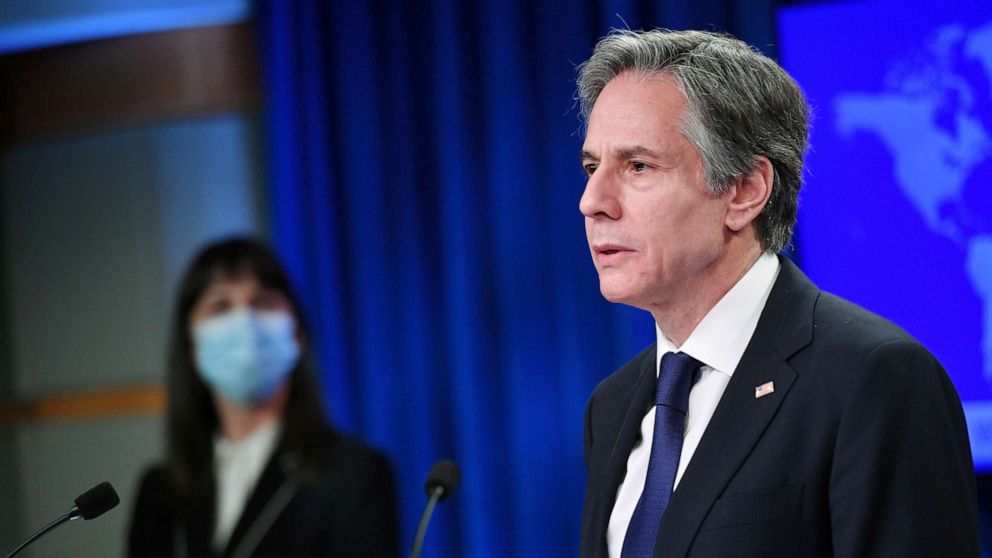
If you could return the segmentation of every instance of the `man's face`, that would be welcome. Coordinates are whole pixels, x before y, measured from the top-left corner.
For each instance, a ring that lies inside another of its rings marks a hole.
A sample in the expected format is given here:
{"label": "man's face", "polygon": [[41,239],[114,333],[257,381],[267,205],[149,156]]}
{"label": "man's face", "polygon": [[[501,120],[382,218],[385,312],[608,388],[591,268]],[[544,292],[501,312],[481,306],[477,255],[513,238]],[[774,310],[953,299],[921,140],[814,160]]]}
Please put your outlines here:
{"label": "man's face", "polygon": [[590,114],[581,158],[589,179],[579,205],[585,219],[586,234],[600,281],[601,293],[609,300],[649,310],[677,309],[679,302],[688,303],[694,292],[715,274],[724,249],[725,220],[730,195],[714,196],[706,190],[702,159],[694,147],[678,129],[687,104],[674,79],[669,76],[651,76],[627,72],[611,80],[601,92]]}

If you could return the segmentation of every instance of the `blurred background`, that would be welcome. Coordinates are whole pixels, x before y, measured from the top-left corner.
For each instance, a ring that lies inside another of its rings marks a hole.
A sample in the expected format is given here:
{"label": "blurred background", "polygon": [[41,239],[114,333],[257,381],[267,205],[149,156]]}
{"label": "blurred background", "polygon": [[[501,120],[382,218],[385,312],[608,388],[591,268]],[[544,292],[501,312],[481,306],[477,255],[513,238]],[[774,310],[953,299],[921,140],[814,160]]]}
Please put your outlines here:
{"label": "blurred background", "polygon": [[[945,1],[939,16],[886,1],[783,3],[761,0],[553,1],[77,0],[0,0],[0,491],[0,549],[10,548],[67,509],[77,494],[106,479],[121,493],[122,505],[91,524],[63,526],[24,555],[121,556],[138,475],[161,455],[165,344],[175,283],[191,255],[206,242],[233,234],[256,234],[271,242],[294,277],[314,338],[324,397],[334,424],[387,452],[397,472],[404,546],[407,550],[424,502],[423,479],[435,459],[454,458],[464,470],[459,493],[439,507],[425,545],[424,556],[576,556],[584,481],[582,419],[586,399],[598,382],[654,339],[650,316],[602,301],[577,207],[584,180],[577,160],[583,134],[574,99],[574,68],[611,27],[701,28],[729,32],[782,62],[806,89],[815,113],[810,168],[793,256],[817,283],[902,324],[941,357],[964,399],[979,473],[992,465],[992,201],[992,7],[981,2]],[[979,490],[985,528],[990,497],[983,477]]]}

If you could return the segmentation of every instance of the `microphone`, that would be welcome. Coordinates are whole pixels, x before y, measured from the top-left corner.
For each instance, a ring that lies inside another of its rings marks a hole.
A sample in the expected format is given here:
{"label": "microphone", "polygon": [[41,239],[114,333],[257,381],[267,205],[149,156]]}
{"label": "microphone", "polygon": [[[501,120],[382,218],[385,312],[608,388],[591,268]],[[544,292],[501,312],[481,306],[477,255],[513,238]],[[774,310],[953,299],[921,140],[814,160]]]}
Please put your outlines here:
{"label": "microphone", "polygon": [[120,501],[117,493],[109,482],[103,482],[74,499],[74,506],[67,512],[51,523],[40,530],[18,546],[5,557],[11,558],[40,537],[64,523],[78,519],[90,520],[99,516],[118,505]]}
{"label": "microphone", "polygon": [[119,497],[115,490],[110,483],[105,481],[79,496],[74,500],[75,506],[70,510],[69,514],[77,513],[77,517],[70,517],[71,520],[81,517],[85,520],[89,520],[97,517],[117,506],[120,501]]}
{"label": "microphone", "polygon": [[435,463],[428,475],[425,485],[425,491],[429,498],[428,503],[423,513],[415,538],[410,558],[419,558],[428,525],[437,502],[447,499],[459,485],[460,479],[460,470],[457,464],[449,460],[442,460]]}

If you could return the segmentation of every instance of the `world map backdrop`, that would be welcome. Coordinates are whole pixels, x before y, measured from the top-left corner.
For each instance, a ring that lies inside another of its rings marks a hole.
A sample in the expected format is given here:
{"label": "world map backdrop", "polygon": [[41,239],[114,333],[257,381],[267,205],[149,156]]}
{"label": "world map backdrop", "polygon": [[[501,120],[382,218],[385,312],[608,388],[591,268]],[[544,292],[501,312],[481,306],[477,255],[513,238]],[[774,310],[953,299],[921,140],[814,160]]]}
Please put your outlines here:
{"label": "world map backdrop", "polygon": [[801,198],[796,243],[797,258],[819,287],[851,300],[894,321],[926,345],[946,367],[964,403],[977,470],[992,471],[992,2],[943,1],[938,11],[923,4],[876,0],[865,2],[786,6],[779,10],[781,62],[806,91],[814,113],[805,189]]}

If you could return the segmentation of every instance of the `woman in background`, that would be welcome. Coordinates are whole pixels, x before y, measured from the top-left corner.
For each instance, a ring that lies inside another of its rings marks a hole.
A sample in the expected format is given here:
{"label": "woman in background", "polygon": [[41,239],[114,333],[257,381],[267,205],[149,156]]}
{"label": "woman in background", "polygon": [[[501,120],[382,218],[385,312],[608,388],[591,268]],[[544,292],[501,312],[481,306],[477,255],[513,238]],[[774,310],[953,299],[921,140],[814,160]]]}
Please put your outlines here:
{"label": "woman in background", "polygon": [[168,375],[167,460],[144,474],[130,527],[129,552],[130,557],[388,557],[398,555],[395,493],[391,468],[384,456],[332,429],[325,419],[306,358],[309,342],[298,302],[276,257],[262,243],[248,239],[233,239],[206,247],[194,260],[182,280],[173,322]]}

